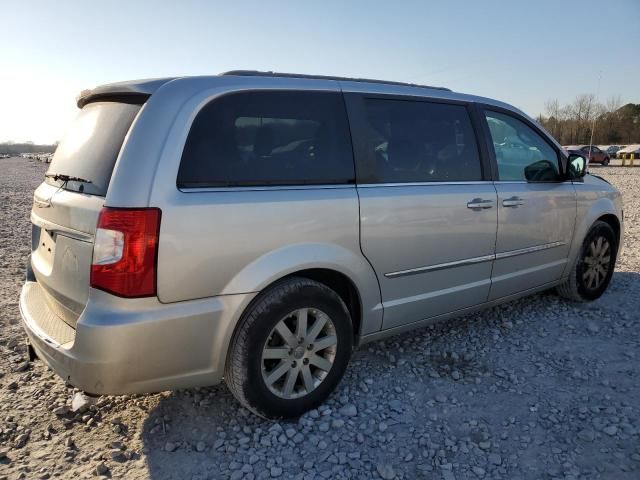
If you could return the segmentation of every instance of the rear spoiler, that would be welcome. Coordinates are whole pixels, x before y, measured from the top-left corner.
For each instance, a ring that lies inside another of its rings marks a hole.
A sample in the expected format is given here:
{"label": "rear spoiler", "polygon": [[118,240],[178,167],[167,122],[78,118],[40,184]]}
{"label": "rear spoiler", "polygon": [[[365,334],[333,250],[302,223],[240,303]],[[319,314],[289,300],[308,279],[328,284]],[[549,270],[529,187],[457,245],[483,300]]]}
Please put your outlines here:
{"label": "rear spoiler", "polygon": [[109,101],[126,103],[141,104],[145,103],[152,94],[163,85],[174,78],[161,78],[159,79],[152,79],[132,81],[109,84],[96,87],[92,89],[83,90],[77,98],[77,104],[78,108],[82,108],[89,103],[100,101]]}

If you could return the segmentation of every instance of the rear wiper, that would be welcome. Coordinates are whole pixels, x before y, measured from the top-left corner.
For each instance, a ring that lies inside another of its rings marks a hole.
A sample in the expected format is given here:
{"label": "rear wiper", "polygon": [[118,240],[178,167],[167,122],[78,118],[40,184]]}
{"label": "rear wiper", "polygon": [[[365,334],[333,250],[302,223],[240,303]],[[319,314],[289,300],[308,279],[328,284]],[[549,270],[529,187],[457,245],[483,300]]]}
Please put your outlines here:
{"label": "rear wiper", "polygon": [[87,183],[93,183],[89,180],[88,180],[78,177],[68,175],[64,174],[52,173],[47,173],[46,175],[45,173],[45,178],[51,178],[55,181],[61,180],[65,183],[72,181]]}

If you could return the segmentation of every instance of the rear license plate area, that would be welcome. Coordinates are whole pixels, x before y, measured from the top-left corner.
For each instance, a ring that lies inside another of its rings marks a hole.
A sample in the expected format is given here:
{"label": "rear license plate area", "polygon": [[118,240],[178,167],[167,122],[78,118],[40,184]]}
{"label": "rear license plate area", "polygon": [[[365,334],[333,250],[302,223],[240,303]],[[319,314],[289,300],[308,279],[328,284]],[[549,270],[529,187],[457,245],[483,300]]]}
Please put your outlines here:
{"label": "rear license plate area", "polygon": [[56,237],[56,233],[50,232],[43,228],[40,228],[40,232],[38,245],[37,249],[39,250],[43,258],[52,257],[55,255]]}

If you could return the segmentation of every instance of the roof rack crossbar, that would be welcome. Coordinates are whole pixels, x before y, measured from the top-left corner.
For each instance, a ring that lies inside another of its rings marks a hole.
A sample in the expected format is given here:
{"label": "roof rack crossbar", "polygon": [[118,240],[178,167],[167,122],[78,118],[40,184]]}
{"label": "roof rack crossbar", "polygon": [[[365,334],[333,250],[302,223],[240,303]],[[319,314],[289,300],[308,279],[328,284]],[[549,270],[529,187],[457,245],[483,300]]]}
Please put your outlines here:
{"label": "roof rack crossbar", "polygon": [[361,78],[356,78],[333,76],[315,75],[277,72],[269,71],[243,70],[233,70],[231,71],[224,72],[220,75],[229,76],[251,76],[274,77],[296,78],[343,81],[370,83],[405,86],[432,89],[446,91],[451,91],[449,88],[424,85],[410,83]]}

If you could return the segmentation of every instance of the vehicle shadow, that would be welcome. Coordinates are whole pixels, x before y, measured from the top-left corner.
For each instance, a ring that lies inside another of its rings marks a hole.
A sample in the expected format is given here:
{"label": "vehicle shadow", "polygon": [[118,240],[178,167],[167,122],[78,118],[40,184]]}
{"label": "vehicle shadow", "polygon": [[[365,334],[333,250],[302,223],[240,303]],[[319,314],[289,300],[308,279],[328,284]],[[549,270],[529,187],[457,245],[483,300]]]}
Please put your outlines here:
{"label": "vehicle shadow", "polygon": [[[320,410],[293,421],[272,422],[257,417],[240,406],[225,385],[163,393],[156,407],[147,414],[141,434],[144,457],[150,477],[154,479],[281,478],[329,478],[377,478],[381,463],[389,466],[403,478],[440,478],[440,459],[419,458],[427,447],[419,446],[414,436],[427,430],[434,444],[444,442],[450,430],[463,429],[463,418],[481,418],[491,428],[499,428],[506,415],[505,405],[509,405],[509,415],[530,415],[528,402],[514,403],[512,390],[500,387],[502,379],[496,376],[506,359],[534,369],[531,356],[548,347],[552,349],[558,329],[567,326],[559,323],[559,310],[565,322],[579,326],[583,318],[596,318],[606,311],[607,318],[635,311],[639,304],[629,293],[640,289],[640,274],[635,272],[616,272],[608,292],[598,301],[590,303],[569,303],[550,291],[366,345],[355,352],[349,368],[338,389]],[[537,395],[557,395],[558,388],[533,377],[529,381],[540,381]],[[336,413],[345,402],[357,405],[357,416],[350,417]],[[480,384],[489,384],[485,398],[476,391]],[[544,352],[537,360],[551,362]],[[460,399],[465,403],[464,416],[460,412]],[[562,386],[564,373],[560,372],[557,380]]]}

